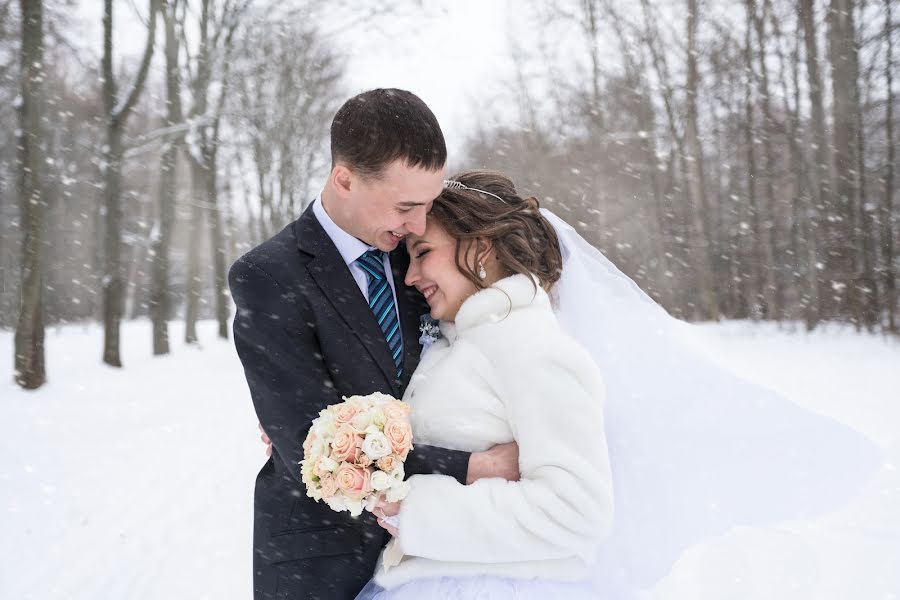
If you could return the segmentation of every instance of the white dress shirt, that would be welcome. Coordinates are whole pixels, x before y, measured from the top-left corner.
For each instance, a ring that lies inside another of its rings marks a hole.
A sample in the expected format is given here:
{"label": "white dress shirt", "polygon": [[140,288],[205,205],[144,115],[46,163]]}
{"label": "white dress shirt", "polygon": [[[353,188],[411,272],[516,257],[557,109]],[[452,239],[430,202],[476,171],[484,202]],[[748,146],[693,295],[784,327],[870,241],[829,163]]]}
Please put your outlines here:
{"label": "white dress shirt", "polygon": [[[348,267],[361,292],[368,303],[368,276],[361,266],[356,262],[365,252],[376,249],[343,230],[332,220],[323,206],[320,194],[314,201],[313,206],[314,214],[328,236],[332,241]],[[395,284],[391,269],[389,255],[386,251],[383,255],[383,263],[388,282],[394,298],[395,310],[398,308]],[[402,341],[402,327],[401,329],[401,343]]]}

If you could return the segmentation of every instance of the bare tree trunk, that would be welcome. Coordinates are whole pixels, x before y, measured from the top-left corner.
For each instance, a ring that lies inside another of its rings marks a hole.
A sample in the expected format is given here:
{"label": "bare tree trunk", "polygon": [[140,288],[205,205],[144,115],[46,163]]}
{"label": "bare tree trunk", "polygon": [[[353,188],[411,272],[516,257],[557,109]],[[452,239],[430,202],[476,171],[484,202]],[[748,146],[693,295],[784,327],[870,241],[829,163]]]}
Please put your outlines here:
{"label": "bare tree trunk", "polygon": [[[123,281],[124,299],[124,317],[130,319],[135,319],[138,313],[141,288],[146,289],[147,285],[145,269],[147,265],[148,244],[134,235],[124,246],[126,258],[125,267],[125,277]],[[136,216],[139,222],[145,222],[150,220],[153,207],[141,202],[139,206],[139,211]]]}
{"label": "bare tree trunk", "polygon": [[271,232],[277,231],[278,224],[273,205],[271,186],[269,182],[272,169],[272,155],[264,149],[261,141],[255,140],[253,156],[257,175],[257,181],[260,204],[259,233],[261,239],[265,240],[270,237],[269,225],[271,225]]}
{"label": "bare tree trunk", "polygon": [[222,217],[218,195],[215,165],[215,159],[211,158],[213,168],[206,171],[206,197],[210,204],[208,213],[209,217],[210,239],[212,247],[214,278],[215,309],[218,326],[218,337],[228,340],[228,325],[229,311],[227,286],[226,253]]}
{"label": "bare tree trunk", "polygon": [[[246,242],[252,246],[256,246],[266,238],[259,238],[259,232],[261,227],[257,226],[254,208],[251,204],[252,190],[245,177],[240,177],[241,185],[241,194],[243,198],[247,222],[246,226],[247,236]],[[241,173],[245,172],[243,155],[239,152],[235,158],[236,167]]]}
{"label": "bare tree trunk", "polygon": [[203,206],[208,210],[209,205],[208,190],[209,166],[206,153],[208,91],[210,80],[209,40],[210,0],[201,0],[199,28],[200,41],[196,61],[195,77],[192,84],[193,107],[190,116],[192,120],[201,119],[199,126],[195,126],[188,150],[191,167],[191,183],[192,195],[188,268],[187,294],[185,320],[185,343],[190,344],[198,341],[196,325],[199,315],[199,307],[201,296],[200,261],[200,249],[199,240],[203,226]]}
{"label": "bare tree trunk", "polygon": [[[604,6],[618,39],[621,52],[625,59],[628,79],[635,82],[635,101],[638,105],[636,110],[637,124],[639,129],[643,134],[640,146],[649,171],[651,201],[648,228],[652,250],[656,265],[655,273],[658,282],[662,284],[665,280],[668,269],[666,242],[667,230],[663,185],[659,171],[655,131],[656,127],[654,109],[645,75],[647,67],[643,58],[643,53],[631,46],[624,32],[621,18],[615,10],[610,0],[606,0]],[[669,287],[660,285],[653,290],[657,300],[667,305],[664,295]]]}
{"label": "bare tree trunk", "polygon": [[853,287],[857,250],[854,246],[855,235],[852,226],[854,222],[854,203],[858,193],[858,181],[855,171],[858,165],[856,154],[857,146],[856,120],[857,110],[857,60],[853,19],[853,0],[832,0],[828,17],[829,25],[829,55],[832,68],[833,126],[833,141],[836,182],[836,193],[828,210],[825,223],[826,237],[825,267],[827,276],[831,279],[836,316],[849,314],[854,321],[859,322],[861,312],[857,295]]}
{"label": "bare tree trunk", "polygon": [[[153,250],[152,281],[150,309],[153,332],[153,355],[164,355],[170,352],[168,328],[168,319],[170,315],[169,281],[170,251],[175,215],[177,163],[177,156],[181,140],[180,135],[166,143],[160,161],[159,210],[156,227],[151,240]],[[179,66],[178,62],[179,44],[176,28],[176,12],[178,8],[178,0],[167,0],[163,8],[165,28],[165,44],[167,107],[165,125],[170,127],[182,122],[183,118],[181,103]]]}
{"label": "bare tree trunk", "polygon": [[123,154],[120,125],[109,123],[107,129],[107,140],[104,161],[106,166],[104,196],[105,231],[104,240],[103,312],[104,322],[104,350],[103,361],[112,366],[121,367],[121,362],[119,351],[120,325],[123,306],[123,289],[121,269],[121,230],[122,212],[120,202],[121,162]]}
{"label": "bare tree trunk", "polygon": [[[589,131],[590,152],[593,157],[609,157],[609,139],[604,110],[605,99],[602,88],[602,69],[600,24],[603,17],[597,0],[581,0],[581,9],[578,21],[581,27],[588,54],[590,67],[589,84],[587,92],[586,103],[582,108],[582,113]],[[608,162],[603,160],[593,160],[591,166],[594,189],[598,191],[594,198],[595,225],[605,251],[610,258],[615,261],[617,252],[615,241],[616,232],[606,224],[609,214],[609,205],[607,201],[604,183],[611,182],[607,169]],[[539,117],[534,116],[538,112],[531,106],[532,122],[539,123]]]}
{"label": "bare tree trunk", "polygon": [[[868,201],[865,156],[865,138],[862,93],[860,82],[859,54],[863,32],[854,28],[854,51],[857,63],[855,69],[857,75],[854,81],[855,89],[856,151],[857,163],[856,170],[858,183],[855,204],[857,246],[859,259],[857,269],[857,276],[854,283],[857,297],[860,305],[860,322],[871,332],[880,319],[878,307],[878,284],[875,273],[876,253],[875,204]],[[870,93],[872,69],[866,70],[865,85],[866,94]],[[864,13],[866,0],[861,0],[859,7],[860,14]]]}
{"label": "bare tree trunk", "polygon": [[104,348],[103,360],[106,364],[118,367],[122,365],[119,352],[120,329],[123,306],[123,278],[121,270],[121,231],[122,227],[121,174],[124,150],[122,140],[125,124],[143,89],[154,47],[157,6],[157,0],[149,0],[149,20],[148,35],[139,72],[124,101],[120,100],[115,80],[112,61],[113,51],[113,19],[112,0],[105,0],[103,21],[104,37],[104,50],[102,62],[103,84],[103,97],[106,121],[106,146],[104,150],[105,179],[104,192],[104,202],[106,226],[104,248],[105,252],[103,286]]}
{"label": "bare tree trunk", "polygon": [[762,267],[764,278],[765,316],[769,319],[781,320],[781,282],[777,280],[778,268],[776,254],[776,213],[774,184],[775,172],[775,158],[772,146],[772,140],[775,130],[774,120],[772,116],[769,83],[768,68],[766,64],[766,57],[765,6],[762,17],[757,10],[755,0],[747,0],[748,26],[753,25],[756,32],[758,47],[757,55],[760,80],[760,91],[763,116],[763,125],[762,138],[765,161],[764,179],[765,183],[765,202],[758,204],[765,208],[762,217],[762,244],[765,263]]}
{"label": "bare tree trunk", "polygon": [[224,233],[225,242],[224,247],[224,258],[226,264],[230,264],[238,254],[237,241],[237,231],[234,210],[234,191],[231,183],[233,180],[229,171],[226,176],[224,184],[224,202],[222,205]]}
{"label": "bare tree trunk", "polygon": [[[678,132],[674,92],[665,55],[658,47],[659,34],[656,27],[649,0],[641,0],[643,20],[643,42],[650,53],[653,66],[659,85],[666,117],[667,129],[674,143],[673,149],[669,156],[667,172],[670,176],[668,191],[668,198],[680,196],[685,209],[682,213],[688,217],[686,223],[681,223],[674,211],[667,212],[668,221],[675,240],[681,246],[677,249],[672,244],[673,258],[670,263],[674,262],[679,265],[683,274],[689,269],[684,260],[692,255],[690,247],[686,242],[686,238],[677,234],[677,228],[682,227],[685,231],[690,230],[691,200],[685,188],[690,177],[687,162],[688,151],[684,137]],[[677,310],[682,311],[678,317],[688,317],[688,303],[694,304],[692,299],[680,298],[676,301],[681,303]]]}
{"label": "bare tree trunk", "polygon": [[[225,235],[222,220],[222,207],[219,200],[218,185],[218,157],[220,146],[220,125],[227,95],[231,89],[230,68],[234,34],[237,26],[240,9],[237,9],[229,23],[223,22],[219,34],[225,33],[224,44],[223,70],[221,74],[221,85],[212,130],[212,134],[204,153],[204,157],[207,164],[207,197],[210,203],[210,238],[212,246],[214,281],[215,307],[219,338],[228,340],[229,334],[228,323],[230,308],[227,281],[227,263]],[[290,210],[293,211],[293,190],[291,190]],[[291,212],[289,219],[294,218]]]}
{"label": "bare tree trunk", "polygon": [[747,156],[747,205],[751,214],[753,233],[751,237],[750,264],[751,262],[750,274],[752,294],[749,310],[751,318],[758,319],[765,313],[765,306],[769,305],[769,295],[772,289],[765,284],[763,271],[766,260],[763,239],[763,223],[762,210],[756,192],[756,177],[757,171],[755,154],[754,115],[752,97],[753,84],[752,37],[752,26],[748,9],[748,22],[745,31],[744,56],[747,79],[745,89],[744,109],[745,115],[744,139]]}
{"label": "bare tree trunk", "polygon": [[200,239],[203,228],[202,221],[203,212],[198,204],[203,197],[205,190],[205,184],[202,171],[192,164],[191,173],[192,199],[189,229],[188,263],[186,289],[185,332],[185,344],[192,344],[198,341],[196,326],[199,314],[200,293]]}
{"label": "bare tree trunk", "polygon": [[19,182],[19,196],[22,224],[21,303],[15,337],[15,380],[23,389],[37,389],[46,382],[44,345],[42,248],[46,202],[40,174],[44,168],[42,123],[44,103],[42,85],[45,75],[43,49],[43,16],[41,0],[20,0],[22,19],[21,60],[21,104],[19,108],[20,133],[18,142]]}
{"label": "bare tree trunk", "polygon": [[814,198],[817,193],[815,178],[810,176],[806,162],[800,148],[801,99],[799,75],[800,65],[800,46],[802,42],[802,16],[798,12],[794,51],[792,62],[792,73],[795,110],[793,114],[792,157],[796,160],[795,167],[798,188],[797,207],[800,211],[798,227],[802,240],[796,250],[796,261],[804,265],[803,282],[801,289],[805,290],[805,299],[801,303],[807,331],[812,331],[817,324],[820,299],[818,271],[818,231]]}
{"label": "bare tree trunk", "polygon": [[823,276],[824,264],[820,255],[820,240],[822,236],[819,216],[826,213],[831,204],[831,186],[823,100],[823,86],[819,66],[819,60],[815,27],[815,17],[813,0],[801,0],[798,11],[798,16],[803,26],[810,105],[811,109],[810,119],[813,129],[814,164],[811,173],[813,184],[810,190],[813,206],[807,217],[808,228],[807,235],[808,262],[811,267],[807,275],[809,279],[809,289],[815,291],[815,303],[811,297],[806,316],[807,330],[812,330],[817,326],[822,316],[823,294],[819,290],[828,288]]}
{"label": "bare tree trunk", "polygon": [[[209,0],[202,0],[200,15],[200,44],[197,56],[196,75],[192,86],[194,105],[191,114],[192,118],[203,118],[203,123],[195,132],[196,141],[190,152],[192,167],[192,180],[201,182],[193,186],[195,202],[203,201],[209,216],[208,226],[210,242],[212,246],[214,302],[219,338],[228,339],[229,301],[227,291],[226,253],[222,223],[218,202],[217,154],[220,142],[219,133],[220,122],[227,93],[230,87],[229,68],[234,34],[242,13],[247,8],[248,2],[225,3],[222,8],[219,21],[213,24],[215,30],[210,38],[210,27],[213,17]],[[209,95],[213,72],[212,53],[215,48],[224,54],[220,58],[222,69],[218,101],[213,107],[213,115],[209,114]],[[194,301],[193,296],[200,291],[189,287],[189,304]],[[199,227],[199,219],[192,219],[195,226]],[[196,319],[196,309],[188,312]],[[192,322],[188,329],[196,329]]]}
{"label": "bare tree trunk", "polygon": [[[600,16],[596,0],[582,0],[583,24],[583,30],[587,40],[591,64],[591,92],[589,109],[590,121],[596,133],[606,132],[604,113],[602,111],[603,100],[601,86],[601,63],[599,41],[599,26]],[[601,143],[605,147],[607,138],[604,134]]]}
{"label": "bare tree trunk", "polygon": [[885,132],[887,145],[887,162],[885,176],[884,200],[881,212],[881,240],[882,250],[884,293],[888,319],[888,327],[891,332],[900,333],[896,315],[898,300],[895,267],[894,269],[895,255],[893,217],[894,173],[895,151],[893,129],[893,109],[895,97],[893,91],[893,67],[894,63],[892,37],[892,0],[885,0],[885,23],[884,34],[887,44],[886,53],[885,76],[887,96]]}
{"label": "bare tree trunk", "polygon": [[687,116],[685,126],[686,141],[690,154],[686,157],[689,173],[688,184],[689,194],[693,201],[693,227],[702,248],[699,258],[698,273],[701,298],[707,317],[718,322],[720,318],[717,296],[714,285],[713,270],[714,243],[710,223],[710,210],[707,198],[703,164],[704,156],[699,136],[697,108],[697,92],[699,85],[699,76],[697,67],[696,37],[698,16],[697,11],[697,0],[688,0],[687,32],[688,38],[687,67]]}
{"label": "bare tree trunk", "polygon": [[[790,260],[781,265],[785,272],[785,283],[788,271],[792,274],[791,286],[800,296],[800,307],[805,307],[810,298],[803,275],[805,258],[804,229],[804,215],[807,192],[805,167],[799,146],[799,126],[800,96],[799,80],[800,20],[797,18],[793,49],[790,58],[791,76],[789,85],[787,58],[782,47],[783,37],[778,18],[771,9],[769,1],[765,0],[767,10],[775,40],[775,46],[779,61],[779,74],[787,121],[787,136],[790,158],[790,172],[792,176],[790,237],[791,241]],[[783,310],[792,320],[799,317],[786,304]],[[789,100],[793,97],[793,107]]]}

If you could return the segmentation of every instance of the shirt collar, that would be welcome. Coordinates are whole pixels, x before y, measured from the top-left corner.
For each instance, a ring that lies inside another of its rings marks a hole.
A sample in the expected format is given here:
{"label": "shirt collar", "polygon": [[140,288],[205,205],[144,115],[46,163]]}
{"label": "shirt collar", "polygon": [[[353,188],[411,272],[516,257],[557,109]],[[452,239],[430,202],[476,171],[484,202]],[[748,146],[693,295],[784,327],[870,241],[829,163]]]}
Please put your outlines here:
{"label": "shirt collar", "polygon": [[348,233],[337,225],[328,214],[323,206],[320,193],[313,202],[313,212],[326,233],[335,245],[338,251],[348,266],[355,262],[362,254],[374,248]]}

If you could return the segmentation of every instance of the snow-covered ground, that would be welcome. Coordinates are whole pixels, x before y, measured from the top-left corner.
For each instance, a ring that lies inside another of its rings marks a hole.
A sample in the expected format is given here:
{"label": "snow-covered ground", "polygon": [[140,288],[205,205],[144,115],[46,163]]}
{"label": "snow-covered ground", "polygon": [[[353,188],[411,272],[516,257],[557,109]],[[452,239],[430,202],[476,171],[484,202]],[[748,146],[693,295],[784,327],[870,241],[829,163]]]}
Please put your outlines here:
{"label": "snow-covered ground", "polygon": [[[252,498],[253,479],[264,458],[242,371],[231,344],[215,339],[213,322],[200,324],[201,347],[185,347],[176,340],[172,356],[152,358],[149,323],[126,323],[123,328],[123,370],[101,366],[101,329],[96,325],[50,329],[47,336],[49,383],[37,392],[23,392],[5,380],[0,388],[0,597],[4,599],[250,599]],[[789,523],[762,530],[739,529],[690,549],[651,596],[672,599],[900,599],[900,362],[900,342],[833,327],[809,336],[765,325],[728,323],[693,327],[698,339],[718,361],[747,377],[781,391],[794,401],[844,422],[864,433],[884,450],[888,461],[857,500],[838,512],[812,522]],[[12,332],[0,331],[0,365],[12,366]],[[175,324],[172,338],[179,341],[183,332]]]}

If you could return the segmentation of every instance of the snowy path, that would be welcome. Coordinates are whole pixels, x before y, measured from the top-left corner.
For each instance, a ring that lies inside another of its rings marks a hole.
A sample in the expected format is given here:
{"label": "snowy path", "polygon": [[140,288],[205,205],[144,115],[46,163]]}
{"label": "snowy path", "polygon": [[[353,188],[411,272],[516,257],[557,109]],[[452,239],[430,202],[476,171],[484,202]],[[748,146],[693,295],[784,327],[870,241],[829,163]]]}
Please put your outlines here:
{"label": "snowy path", "polygon": [[[0,411],[5,433],[0,443],[0,595],[4,599],[204,599],[250,598],[252,499],[253,479],[264,459],[243,374],[230,343],[215,342],[214,323],[202,323],[198,334],[209,343],[202,349],[175,346],[174,354],[158,360],[151,357],[149,323],[128,323],[123,330],[123,371],[100,366],[101,334],[98,326],[65,328],[59,336],[51,330],[47,337],[50,383],[37,393],[25,393],[10,387],[0,388]],[[12,335],[0,334],[0,364],[11,364]],[[181,330],[175,326],[174,339],[181,340]]]}
{"label": "snowy path", "polygon": [[[264,458],[242,372],[230,343],[215,341],[213,323],[201,323],[202,348],[186,348],[176,341],[173,355],[158,360],[150,356],[150,329],[147,323],[124,324],[123,371],[100,366],[101,332],[97,325],[47,331],[50,383],[38,392],[26,393],[4,381],[0,386],[0,417],[4,426],[0,447],[0,599],[249,599],[253,479]],[[655,598],[753,598],[900,599],[900,402],[900,344],[836,329],[807,336],[737,322],[696,328],[698,338],[719,360],[744,375],[781,391],[799,403],[850,424],[883,447],[892,464],[880,472],[863,495],[844,510],[812,523],[785,524],[766,530],[737,530],[690,550],[654,592]],[[0,331],[0,365],[12,365],[12,333]],[[182,331],[175,325],[172,338],[179,341]]]}

